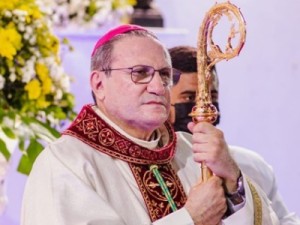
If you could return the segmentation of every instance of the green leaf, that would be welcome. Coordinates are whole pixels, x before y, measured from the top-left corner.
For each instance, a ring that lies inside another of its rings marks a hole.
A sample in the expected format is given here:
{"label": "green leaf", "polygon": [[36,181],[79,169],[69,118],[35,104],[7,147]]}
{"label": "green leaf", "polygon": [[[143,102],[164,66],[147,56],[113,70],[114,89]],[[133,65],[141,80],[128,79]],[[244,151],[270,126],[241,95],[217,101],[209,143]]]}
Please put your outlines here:
{"label": "green leaf", "polygon": [[60,137],[61,136],[60,132],[59,132],[55,129],[53,128],[49,125],[41,122],[37,120],[36,122],[40,125],[45,128],[56,138]]}
{"label": "green leaf", "polygon": [[16,137],[13,131],[11,131],[13,130],[7,127],[2,127],[2,131],[4,132],[6,136],[12,139],[15,139]]}
{"label": "green leaf", "polygon": [[19,146],[19,150],[24,151],[25,149],[25,140],[22,138],[20,138],[18,148]]}
{"label": "green leaf", "polygon": [[21,173],[28,175],[29,175],[35,160],[36,160],[37,156],[40,154],[43,149],[44,148],[42,144],[41,144],[37,141],[35,139],[31,139],[30,143],[26,151],[27,153],[28,154],[23,154],[19,163],[18,168],[17,170]]}
{"label": "green leaf", "polygon": [[34,162],[36,158],[40,153],[43,149],[44,148],[42,144],[40,143],[35,139],[31,139],[30,143],[26,151],[27,151],[28,156],[31,161]]}
{"label": "green leaf", "polygon": [[33,162],[31,162],[28,156],[24,154],[21,158],[18,166],[17,171],[26,175],[30,175],[29,174],[32,168]]}
{"label": "green leaf", "polygon": [[[3,116],[4,118],[5,114],[4,110],[0,107],[0,120],[2,125]],[[1,105],[3,105],[2,101],[0,101],[1,103]],[[2,97],[1,95],[0,97]]]}
{"label": "green leaf", "polygon": [[11,155],[8,149],[7,148],[6,144],[0,137],[0,154],[1,152],[7,161],[9,160]]}
{"label": "green leaf", "polygon": [[10,119],[14,120],[16,115],[15,112],[11,111],[9,111],[8,113],[7,111],[7,115]]}

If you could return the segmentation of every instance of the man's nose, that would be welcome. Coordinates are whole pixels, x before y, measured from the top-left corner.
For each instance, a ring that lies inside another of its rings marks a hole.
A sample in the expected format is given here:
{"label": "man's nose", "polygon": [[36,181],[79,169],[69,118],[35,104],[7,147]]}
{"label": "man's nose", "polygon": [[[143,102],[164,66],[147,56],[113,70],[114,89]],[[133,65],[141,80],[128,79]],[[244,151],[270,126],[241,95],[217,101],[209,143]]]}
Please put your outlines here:
{"label": "man's nose", "polygon": [[163,81],[158,71],[155,71],[155,72],[152,79],[149,83],[147,87],[147,89],[150,93],[154,93],[158,95],[164,95],[166,91],[166,86],[165,86]]}

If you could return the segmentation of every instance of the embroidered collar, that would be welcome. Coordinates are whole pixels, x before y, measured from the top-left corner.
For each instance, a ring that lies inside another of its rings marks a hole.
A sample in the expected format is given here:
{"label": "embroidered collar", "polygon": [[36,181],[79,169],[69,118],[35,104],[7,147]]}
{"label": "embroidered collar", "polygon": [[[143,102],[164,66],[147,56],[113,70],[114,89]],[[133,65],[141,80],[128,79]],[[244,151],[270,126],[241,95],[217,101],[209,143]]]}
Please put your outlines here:
{"label": "embroidered collar", "polygon": [[[159,142],[161,138],[161,134],[160,130],[156,130],[152,135],[150,138],[150,141],[147,141],[136,138],[128,134],[113,122],[95,105],[93,107],[92,105],[92,110],[103,120],[107,123],[107,125],[111,127],[122,135],[126,138],[130,140],[136,144],[149,149],[153,149],[157,147]],[[168,141],[164,141],[165,143]]]}
{"label": "embroidered collar", "polygon": [[169,135],[168,143],[164,143],[163,147],[158,147],[151,150],[141,146],[135,143],[131,140],[123,135],[107,123],[92,109],[92,105],[85,105],[68,129],[63,132],[63,135],[69,135],[77,138],[94,148],[94,149],[111,156],[127,162],[139,164],[163,164],[171,161],[175,154],[176,136],[172,127],[168,121],[164,123],[166,134],[162,134],[162,138]]}

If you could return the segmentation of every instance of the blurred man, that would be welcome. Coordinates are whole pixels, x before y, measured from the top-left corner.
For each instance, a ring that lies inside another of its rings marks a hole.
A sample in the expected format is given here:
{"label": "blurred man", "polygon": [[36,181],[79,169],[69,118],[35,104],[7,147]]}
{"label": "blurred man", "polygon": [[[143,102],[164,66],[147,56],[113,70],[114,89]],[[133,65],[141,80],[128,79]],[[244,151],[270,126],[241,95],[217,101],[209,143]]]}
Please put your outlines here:
{"label": "blurred man", "polygon": [[[176,76],[173,77],[173,85],[171,88],[171,109],[170,120],[174,127],[175,131],[183,131],[191,133],[187,128],[187,124],[193,120],[188,114],[192,111],[192,109],[195,104],[195,100],[197,88],[197,52],[195,48],[190,46],[180,46],[169,49],[173,66],[183,74],[180,77]],[[219,110],[218,96],[219,92],[219,82],[215,66],[211,69],[211,80],[210,85],[212,100],[212,102],[216,107]],[[214,125],[219,124],[220,120],[220,114],[217,119],[214,123]]]}

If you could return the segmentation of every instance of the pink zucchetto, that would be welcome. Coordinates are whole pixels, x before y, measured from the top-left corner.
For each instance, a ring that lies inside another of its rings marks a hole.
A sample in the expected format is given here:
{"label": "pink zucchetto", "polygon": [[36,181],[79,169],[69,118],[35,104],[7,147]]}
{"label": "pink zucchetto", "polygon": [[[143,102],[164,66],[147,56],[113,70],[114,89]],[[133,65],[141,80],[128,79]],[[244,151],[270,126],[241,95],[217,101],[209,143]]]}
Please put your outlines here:
{"label": "pink zucchetto", "polygon": [[126,25],[121,25],[114,28],[110,30],[98,40],[94,48],[91,56],[93,56],[95,53],[97,49],[117,35],[125,33],[130,31],[137,30],[143,30],[147,31],[147,29],[143,27],[137,25],[129,24],[124,24]]}

